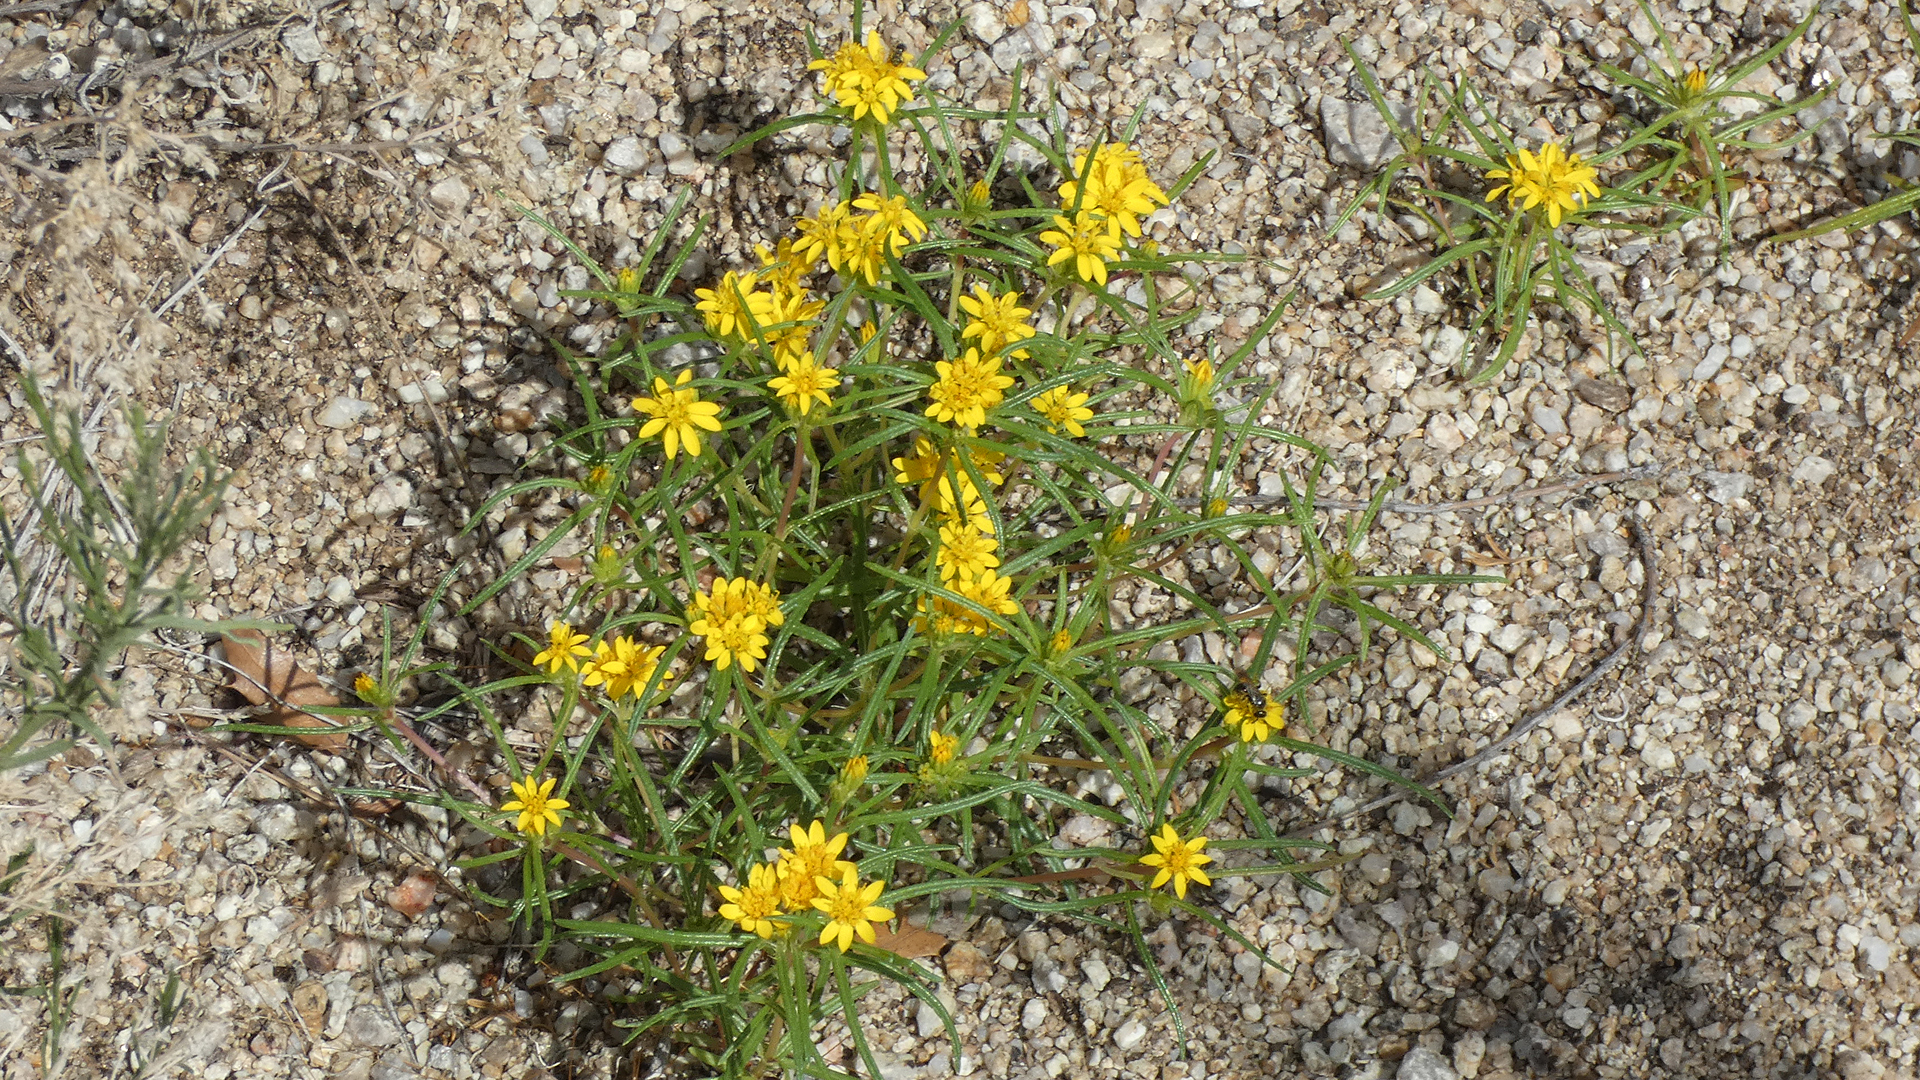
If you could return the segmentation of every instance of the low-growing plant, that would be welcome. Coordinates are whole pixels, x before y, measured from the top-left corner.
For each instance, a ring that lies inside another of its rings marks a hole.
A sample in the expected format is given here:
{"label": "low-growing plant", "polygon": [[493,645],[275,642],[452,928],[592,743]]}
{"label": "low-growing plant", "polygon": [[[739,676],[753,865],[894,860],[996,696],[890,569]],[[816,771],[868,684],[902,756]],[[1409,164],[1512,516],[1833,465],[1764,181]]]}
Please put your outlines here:
{"label": "low-growing plant", "polygon": [[[70,729],[86,734],[107,750],[113,743],[93,718],[95,708],[114,699],[115,678],[125,653],[157,631],[212,632],[245,624],[205,622],[186,614],[197,589],[173,561],[219,507],[227,479],[203,450],[183,469],[167,465],[165,426],[151,422],[136,403],[126,406],[129,452],[112,480],[95,465],[78,410],[50,402],[30,372],[18,383],[42,435],[37,447],[23,447],[15,458],[26,507],[17,517],[0,506],[0,559],[4,559],[8,578],[0,584],[0,634],[8,650],[0,674],[0,709],[8,728],[0,746],[0,772],[44,760],[73,746]],[[61,618],[43,602],[48,593],[59,593]]]}
{"label": "low-growing plant", "polygon": [[[1511,360],[1541,301],[1587,312],[1601,322],[1610,354],[1617,340],[1640,349],[1577,257],[1588,228],[1662,234],[1712,211],[1718,215],[1723,259],[1732,241],[1732,197],[1742,181],[1729,167],[1732,154],[1780,150],[1811,134],[1807,129],[1781,141],[1755,141],[1751,133],[1785,120],[1819,100],[1826,91],[1787,102],[1739,86],[1808,31],[1818,5],[1786,36],[1738,65],[1687,67],[1655,19],[1666,66],[1649,59],[1645,77],[1608,65],[1599,66],[1612,80],[1644,97],[1654,115],[1590,157],[1571,151],[1563,139],[1529,145],[1464,75],[1450,85],[1430,69],[1419,80],[1409,124],[1398,117],[1373,71],[1348,44],[1348,52],[1371,100],[1401,149],[1334,222],[1335,232],[1365,205],[1411,213],[1422,221],[1442,249],[1432,259],[1365,296],[1373,300],[1393,299],[1445,273],[1460,277],[1471,310],[1464,361],[1475,383],[1495,379]],[[1726,106],[1733,99],[1756,102],[1758,113],[1736,119]]]}
{"label": "low-growing plant", "polygon": [[[683,194],[635,265],[609,270],[554,225],[523,209],[588,268],[600,288],[580,292],[627,322],[613,346],[591,358],[555,346],[577,389],[585,422],[553,440],[551,473],[509,485],[478,511],[560,493],[570,512],[453,613],[467,615],[560,553],[585,552],[564,606],[519,643],[498,643],[514,674],[477,686],[415,663],[423,629],[358,684],[376,722],[391,732],[395,686],[430,673],[456,692],[424,717],[471,707],[505,754],[511,789],[491,797],[477,785],[423,798],[455,811],[490,850],[458,863],[476,883],[488,867],[518,863],[518,888],[474,891],[511,911],[541,952],[563,940],[593,958],[561,981],[599,980],[632,1008],[628,1031],[668,1038],[718,1075],[846,1076],[813,1043],[818,1021],[839,1013],[865,1070],[880,1072],[855,1010],[874,973],[906,987],[954,1027],[918,955],[928,932],[889,922],[951,905],[1009,905],[1127,934],[1171,1008],[1173,1002],[1140,921],[1179,910],[1265,956],[1206,902],[1204,888],[1224,876],[1285,875],[1324,890],[1313,874],[1343,862],[1326,843],[1281,837],[1248,778],[1313,775],[1299,754],[1436,795],[1375,764],[1309,740],[1308,689],[1351,661],[1325,612],[1342,605],[1362,621],[1419,633],[1371,594],[1411,583],[1498,580],[1464,575],[1360,576],[1355,559],[1379,500],[1329,549],[1314,496],[1332,462],[1324,450],[1260,419],[1272,389],[1244,370],[1284,303],[1224,355],[1182,355],[1175,335],[1202,311],[1188,269],[1241,257],[1165,250],[1151,237],[1151,214],[1173,203],[1208,161],[1162,185],[1127,129],[1075,146],[1050,102],[1029,110],[1018,80],[1004,110],[971,109],[922,86],[925,62],[896,55],[856,18],[853,39],[816,59],[830,105],[746,136],[742,147],[806,123],[844,128],[848,157],[816,211],[684,300],[674,289],[706,222],[685,223]],[[1234,479],[1251,453],[1307,477],[1277,513],[1231,513]],[[1295,651],[1268,687],[1237,690],[1241,671],[1184,659],[1173,644],[1205,633],[1252,645],[1246,676],[1262,681],[1278,645]],[[1306,583],[1269,576],[1247,537],[1272,529],[1309,550]],[[540,748],[527,754],[500,719],[505,708],[539,717]],[[1221,551],[1242,579],[1213,587],[1194,581],[1189,555],[1215,566]],[[1092,840],[1062,848],[1061,825],[1071,817]],[[1182,509],[1192,465],[1206,503]],[[1183,717],[1162,686],[1205,705]],[[1227,391],[1252,400],[1222,411]]]}

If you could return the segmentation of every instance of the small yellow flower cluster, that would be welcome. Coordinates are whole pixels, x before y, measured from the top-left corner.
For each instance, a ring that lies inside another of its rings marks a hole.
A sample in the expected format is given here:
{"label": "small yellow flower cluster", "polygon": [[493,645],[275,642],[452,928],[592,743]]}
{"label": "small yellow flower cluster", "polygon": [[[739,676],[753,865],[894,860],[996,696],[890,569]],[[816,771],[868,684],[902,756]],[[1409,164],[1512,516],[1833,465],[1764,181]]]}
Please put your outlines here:
{"label": "small yellow flower cluster", "polygon": [[[968,467],[969,462],[989,484],[1000,484],[1005,478],[994,469],[1005,456],[985,450],[939,452],[928,439],[916,439],[913,455],[891,459],[897,483],[919,485],[919,500],[939,518],[939,544],[934,558],[943,587],[994,613],[1008,616],[1020,608],[1010,597],[1011,580],[998,574],[998,547],[992,517]],[[994,631],[994,624],[980,612],[946,597],[920,598],[916,628],[943,633],[964,632],[983,636]]]}
{"label": "small yellow flower cluster", "polygon": [[742,671],[751,673],[765,657],[769,639],[765,630],[784,624],[784,616],[779,605],[779,593],[768,586],[743,578],[722,578],[715,580],[708,592],[695,594],[689,631],[706,639],[706,658],[722,671],[737,663]]}
{"label": "small yellow flower cluster", "polygon": [[1040,240],[1057,248],[1048,259],[1048,266],[1071,262],[1074,274],[1083,281],[1104,286],[1108,278],[1107,263],[1120,253],[1123,235],[1137,239],[1141,236],[1139,216],[1170,203],[1164,191],[1149,178],[1139,153],[1122,141],[1103,144],[1089,155],[1084,151],[1074,157],[1074,177],[1061,185],[1059,192],[1065,213],[1054,217],[1055,229],[1041,233]]}
{"label": "small yellow flower cluster", "polygon": [[1557,228],[1566,212],[1578,211],[1588,199],[1600,197],[1596,169],[1582,164],[1580,154],[1568,154],[1558,143],[1546,143],[1538,154],[1522,149],[1507,157],[1507,168],[1488,170],[1488,178],[1506,180],[1487,194],[1486,201],[1491,202],[1505,195],[1511,205],[1527,211],[1544,205],[1550,226]]}
{"label": "small yellow flower cluster", "polygon": [[735,923],[741,930],[767,939],[787,930],[787,915],[816,909],[829,916],[818,944],[835,943],[845,953],[856,935],[871,945],[877,940],[871,923],[891,920],[895,913],[874,904],[886,887],[885,881],[859,882],[856,864],[839,858],[849,839],[844,831],[828,839],[822,822],[816,819],[807,829],[793,823],[788,832],[794,847],[780,850],[777,864],[750,866],[745,889],[723,885],[718,888],[725,902],[718,909],[721,917]]}
{"label": "small yellow flower cluster", "polygon": [[967,775],[967,768],[964,762],[956,759],[960,741],[958,737],[935,730],[929,733],[929,747],[925,760],[918,773],[919,780],[933,791],[936,798],[945,798],[950,794],[955,784]]}
{"label": "small yellow flower cluster", "polygon": [[887,49],[877,32],[869,30],[864,45],[850,41],[841,45],[832,57],[812,61],[807,68],[825,72],[826,89],[841,106],[849,108],[855,121],[870,115],[881,125],[885,125],[899,105],[914,98],[909,82],[926,80],[926,72],[912,66],[912,55],[903,53],[897,63],[891,60]]}
{"label": "small yellow flower cluster", "polygon": [[881,274],[888,269],[888,258],[899,259],[908,244],[924,239],[929,229],[903,195],[883,196],[870,191],[850,201],[822,207],[815,217],[798,220],[795,229],[801,236],[793,245],[793,251],[811,269],[823,258],[831,270],[851,280],[864,280],[869,286],[876,285]]}
{"label": "small yellow flower cluster", "polygon": [[[589,687],[604,687],[609,698],[616,702],[629,694],[637,694],[652,681],[665,646],[647,647],[623,635],[589,645],[590,635],[578,633],[565,621],[551,623],[549,645],[534,657],[534,667],[546,669],[549,675],[557,675],[563,670],[580,674],[582,685]],[[671,679],[671,674],[660,679],[663,684]]]}

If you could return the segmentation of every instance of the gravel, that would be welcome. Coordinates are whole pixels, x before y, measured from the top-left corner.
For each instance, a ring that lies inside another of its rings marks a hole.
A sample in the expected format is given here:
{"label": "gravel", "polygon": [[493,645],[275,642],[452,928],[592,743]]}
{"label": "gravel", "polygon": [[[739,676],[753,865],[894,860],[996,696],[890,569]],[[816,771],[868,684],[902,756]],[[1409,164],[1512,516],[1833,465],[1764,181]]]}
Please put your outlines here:
{"label": "gravel", "polygon": [[[1320,895],[1282,879],[1229,877],[1199,896],[1272,962],[1204,923],[1148,915],[1145,927],[1195,1051],[1182,1061],[1170,1014],[1128,941],[1019,912],[952,916],[940,972],[963,1044],[959,1075],[1512,1077],[1914,1075],[1920,776],[1911,674],[1920,657],[1914,366],[1903,343],[1909,226],[1713,255],[1711,221],[1659,238],[1580,236],[1589,265],[1647,351],[1609,361],[1586,326],[1550,313],[1499,381],[1469,388],[1455,376],[1468,309],[1442,280],[1386,304],[1354,300],[1365,284],[1424,255],[1417,219],[1360,213],[1331,241],[1324,230],[1393,146],[1340,46],[1349,39],[1404,108],[1424,62],[1481,80],[1502,112],[1590,141],[1598,62],[1629,64],[1652,30],[1633,6],[1574,2],[1479,10],[1279,2],[1260,10],[1135,0],[1111,5],[941,4],[870,22],[914,49],[956,17],[963,29],[931,80],[956,100],[994,100],[1019,62],[1054,81],[1076,141],[1146,108],[1137,143],[1164,183],[1216,150],[1181,203],[1148,223],[1162,244],[1237,248],[1266,261],[1209,268],[1207,342],[1230,351],[1296,285],[1296,304],[1241,373],[1275,392],[1268,419],[1330,447],[1329,495],[1360,498],[1372,477],[1401,477],[1400,499],[1450,503],[1632,467],[1650,474],[1565,494],[1431,515],[1385,513],[1369,552],[1388,570],[1499,569],[1508,583],[1375,598],[1428,630],[1446,657],[1391,635],[1308,702],[1318,738],[1418,774],[1465,757],[1568,686],[1625,634],[1640,600],[1627,520],[1655,534],[1658,616],[1623,667],[1483,772],[1448,782],[1453,818],[1410,803],[1318,836],[1359,845]],[[498,505],[467,538],[448,539],[568,422],[571,388],[544,342],[588,350],[616,332],[591,304],[559,295],[584,283],[572,258],[506,205],[535,207],[611,266],[629,262],[682,188],[713,218],[694,277],[738,264],[821,197],[831,133],[796,131],[735,160],[717,152],[755,124],[810,107],[802,28],[838,42],[845,18],[765,3],[390,5],[354,0],[225,52],[129,107],[167,138],[413,142],[373,155],[240,153],[143,166],[122,200],[50,223],[67,251],[93,251],[88,213],[124,217],[129,262],[82,289],[50,284],[55,260],[25,261],[32,296],[73,298],[136,279],[163,295],[233,238],[158,333],[102,362],[99,383],[176,414],[174,436],[237,469],[229,503],[193,553],[209,595],[202,612],[294,622],[310,670],[351,675],[378,649],[382,601],[428,623],[436,660],[463,657],[500,626],[537,623],[570,579],[553,567],[466,620],[424,609],[425,588],[459,557],[513,559],[552,526],[559,504]],[[122,742],[111,767],[82,749],[0,780],[0,837],[35,851],[5,910],[67,910],[75,1074],[108,1076],[134,1053],[159,1055],[151,1075],[394,1076],[645,1075],[650,1057],[620,1049],[614,989],[564,997],[452,888],[417,884],[464,854],[445,817],[349,808],[307,792],[402,782],[408,773],[364,743],[351,758],[193,732],[188,718],[211,707],[205,662],[154,653],[137,664],[108,726]],[[1752,162],[1733,228],[1746,241],[1850,205],[1858,177],[1912,171],[1873,134],[1914,125],[1913,59],[1892,9],[1866,4],[1827,19],[1755,79],[1768,87],[1831,82],[1817,139]],[[951,1047],[922,1004],[882,985],[862,1005],[891,1077],[946,1075]],[[1728,1],[1660,10],[1690,58],[1771,38],[1788,11]],[[28,13],[0,38],[9,77],[59,77],[93,29]],[[1274,826],[1306,828],[1373,795],[1356,775],[1326,770],[1270,791]],[[43,919],[0,928],[0,984],[31,987],[47,972]],[[1120,687],[1176,733],[1205,722],[1204,703],[1147,678]],[[33,998],[0,1001],[0,1058],[23,1070],[44,1020]],[[1233,589],[1233,560],[1194,550],[1163,570],[1191,589]],[[1123,619],[1180,614],[1180,597],[1132,582],[1114,598]],[[1255,439],[1241,476],[1248,493],[1276,493],[1284,449]],[[104,9],[140,48],[181,32],[127,5]],[[1052,823],[1069,846],[1123,843],[1069,817]],[[70,320],[3,318],[30,348]],[[175,972],[190,992],[170,1027],[155,1002]],[[1255,558],[1283,568],[1296,556],[1278,537],[1254,535]],[[0,400],[0,437],[26,435],[18,392]],[[1196,639],[1173,652],[1231,658],[1243,643]],[[12,127],[58,116],[8,97]],[[239,4],[206,31],[254,24]],[[10,259],[32,222],[0,228]],[[0,467],[0,499],[19,497],[12,465]]]}

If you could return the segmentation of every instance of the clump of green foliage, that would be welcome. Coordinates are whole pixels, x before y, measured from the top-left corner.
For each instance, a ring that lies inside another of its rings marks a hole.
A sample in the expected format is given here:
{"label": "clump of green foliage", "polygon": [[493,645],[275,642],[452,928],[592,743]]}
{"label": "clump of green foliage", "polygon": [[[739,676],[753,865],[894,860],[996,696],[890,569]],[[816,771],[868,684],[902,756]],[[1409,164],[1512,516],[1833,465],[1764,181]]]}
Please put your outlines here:
{"label": "clump of green foliage", "polygon": [[[1492,380],[1509,364],[1541,302],[1586,312],[1600,320],[1610,353],[1617,340],[1639,348],[1577,258],[1581,245],[1593,243],[1587,228],[1643,234],[1662,234],[1709,214],[1717,215],[1722,259],[1732,247],[1733,196],[1745,181],[1734,165],[1742,156],[1785,149],[1812,133],[1808,129],[1771,142],[1754,138],[1824,98],[1825,90],[1790,101],[1739,87],[1806,33],[1818,13],[1817,5],[1783,38],[1737,64],[1715,57],[1697,65],[1686,64],[1644,0],[1641,7],[1657,31],[1662,56],[1645,55],[1644,75],[1603,64],[1598,68],[1624,90],[1638,96],[1648,115],[1590,156],[1571,151],[1563,141],[1524,145],[1518,132],[1464,75],[1450,82],[1429,69],[1421,77],[1409,124],[1399,120],[1372,70],[1347,46],[1369,95],[1401,149],[1334,223],[1336,230],[1364,206],[1410,213],[1425,223],[1441,250],[1432,259],[1367,295],[1367,299],[1389,300],[1444,275],[1458,279],[1471,310],[1465,361],[1473,382]],[[1736,118],[1729,102],[1752,101],[1758,109]]]}

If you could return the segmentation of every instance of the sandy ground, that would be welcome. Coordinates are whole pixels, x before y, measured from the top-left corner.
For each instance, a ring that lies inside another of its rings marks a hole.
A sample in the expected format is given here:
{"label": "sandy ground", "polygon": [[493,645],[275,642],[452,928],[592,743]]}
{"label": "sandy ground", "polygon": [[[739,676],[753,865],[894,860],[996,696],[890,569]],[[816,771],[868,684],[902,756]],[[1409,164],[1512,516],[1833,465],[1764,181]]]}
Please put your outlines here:
{"label": "sandy ground", "polygon": [[[1887,4],[1839,3],[1750,85],[1793,95],[1833,84],[1815,139],[1759,162],[1736,207],[1732,258],[1717,261],[1710,225],[1652,238],[1583,233],[1580,248],[1647,354],[1611,364],[1586,324],[1551,314],[1498,382],[1470,388],[1455,370],[1467,301],[1446,288],[1375,304],[1355,296],[1427,252],[1410,221],[1364,215],[1332,237],[1325,230],[1382,152],[1341,40],[1352,40],[1403,102],[1423,65],[1480,82],[1505,118],[1589,150],[1626,106],[1593,65],[1629,62],[1650,28],[1635,7],[1609,3],[1028,3],[879,4],[869,20],[915,52],[955,17],[964,27],[927,86],[960,101],[1004,102],[1017,63],[1056,81],[1069,130],[1082,141],[1147,107],[1137,144],[1165,182],[1210,150],[1218,160],[1151,232],[1168,245],[1248,251],[1263,261],[1213,274],[1203,335],[1234,344],[1292,287],[1300,298],[1251,371],[1279,385],[1272,419],[1335,450],[1341,495],[1394,475],[1411,503],[1482,502],[1446,513],[1388,512],[1376,552],[1387,569],[1497,567],[1508,584],[1410,594],[1395,606],[1449,646],[1450,661],[1394,639],[1315,706],[1328,742],[1423,776],[1485,748],[1624,644],[1623,664],[1513,747],[1447,784],[1454,820],[1405,804],[1319,833],[1362,855],[1318,894],[1237,878],[1211,896],[1287,973],[1194,923],[1162,923],[1150,938],[1184,1012],[1193,1054],[1181,1059],[1169,1016],[1126,943],[1008,911],[944,917],[963,942],[936,962],[961,1019],[962,1073],[998,1077],[1915,1077],[1919,871],[1914,672],[1920,601],[1909,224],[1781,246],[1757,240],[1885,194],[1885,177],[1920,172],[1912,152],[1869,135],[1914,125],[1914,56]],[[715,219],[689,281],[735,266],[818,203],[833,145],[819,128],[727,160],[714,155],[740,132],[811,105],[804,33],[841,41],[847,13],[830,3],[347,1],[323,6],[57,3],[0,8],[0,247],[9,358],[55,372],[85,405],[131,398],[172,416],[177,445],[208,448],[237,475],[227,507],[191,553],[206,613],[293,622],[303,663],[345,684],[375,656],[381,608],[433,623],[432,655],[470,665],[483,638],[543,624],[563,569],[544,570],[465,621],[422,610],[433,581],[478,545],[469,581],[510,560],[557,519],[557,503],[499,506],[474,539],[451,539],[470,514],[578,415],[548,339],[591,350],[612,330],[604,312],[557,296],[586,273],[508,205],[537,207],[610,266],[630,260],[682,189]],[[6,1076],[647,1076],[684,1070],[647,1043],[621,1046],[619,984],[553,985],[503,926],[436,877],[469,840],[432,811],[384,810],[338,788],[431,783],[421,763],[363,741],[343,755],[195,730],[234,705],[195,639],[130,657],[110,761],[86,748],[0,781],[0,850],[31,854],[0,906],[0,1071]],[[1690,61],[1763,48],[1807,9],[1752,0],[1685,0],[1658,12]],[[911,1001],[882,990],[866,1006],[889,1077],[948,1073],[948,1041]],[[1275,822],[1309,829],[1376,794],[1352,776],[1273,791]],[[70,1023],[57,1068],[43,1055],[50,922],[67,924]],[[0,401],[5,437],[29,435],[18,391]],[[125,447],[108,407],[97,431],[103,460]],[[1248,492],[1268,492],[1279,457],[1246,468]],[[159,1015],[170,975],[188,991],[176,1016]],[[18,507],[18,472],[6,466],[0,495]],[[478,734],[431,729],[450,748]]]}

